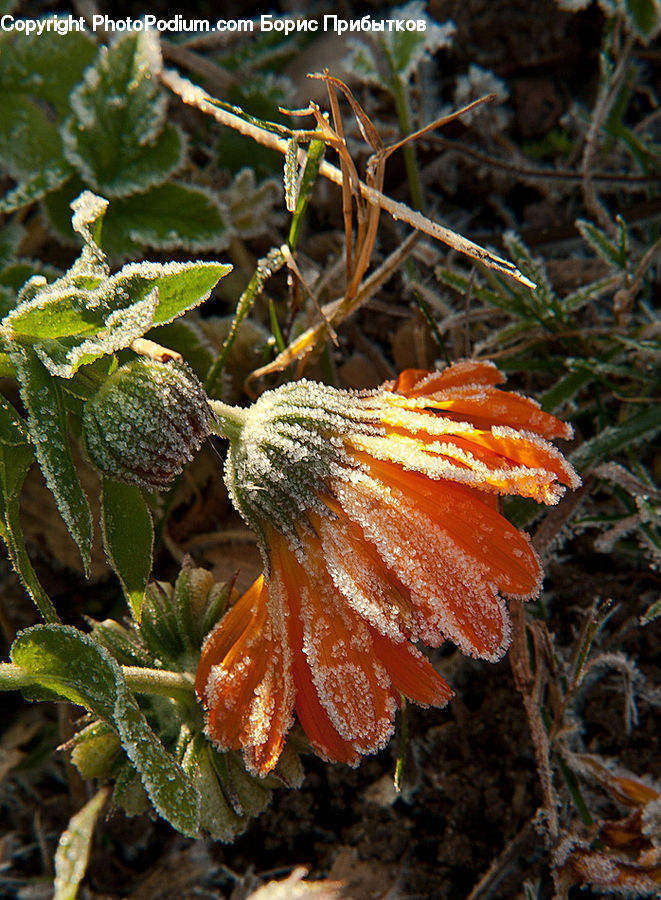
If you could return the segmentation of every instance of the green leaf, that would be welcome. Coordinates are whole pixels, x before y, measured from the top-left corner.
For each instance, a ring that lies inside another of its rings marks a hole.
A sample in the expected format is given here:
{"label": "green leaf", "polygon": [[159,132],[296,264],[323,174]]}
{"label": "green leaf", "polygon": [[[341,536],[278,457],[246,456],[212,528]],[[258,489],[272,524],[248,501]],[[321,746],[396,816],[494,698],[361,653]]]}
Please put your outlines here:
{"label": "green leaf", "polygon": [[104,228],[104,247],[110,255],[135,255],[136,244],[164,250],[183,248],[191,252],[223,249],[229,241],[230,231],[227,214],[224,208],[210,192],[177,183],[170,183],[153,187],[145,192],[114,200],[110,208]]}
{"label": "green leaf", "polygon": [[246,817],[241,817],[234,812],[224,794],[211,758],[211,746],[201,735],[197,735],[188,744],[181,765],[193,780],[201,797],[200,824],[204,831],[214,840],[229,842],[247,827],[248,822]]}
{"label": "green leaf", "polygon": [[7,446],[23,446],[29,444],[30,438],[28,429],[22,418],[18,414],[14,408],[4,396],[0,395],[0,444]]}
{"label": "green leaf", "polygon": [[141,780],[156,811],[184,835],[193,836],[198,832],[199,812],[199,796],[190,780],[151,729],[126,683],[121,669],[105,648],[98,645],[88,636],[70,626],[44,625],[22,631],[11,646],[11,661],[31,676],[33,687],[23,687],[23,691],[30,699],[63,699],[82,706],[115,726],[127,756],[140,775]]}
{"label": "green leaf", "polygon": [[573,314],[608,291],[613,289],[614,281],[618,276],[609,275],[579,288],[566,296],[560,301],[564,314]]}
{"label": "green leaf", "polygon": [[644,439],[651,440],[661,431],[661,412],[658,405],[653,403],[650,407],[630,417],[623,423],[606,428],[600,433],[577,449],[569,458],[579,472],[584,471],[596,462],[611,457]]}
{"label": "green leaf", "polygon": [[167,323],[204,301],[218,281],[231,270],[232,266],[209,262],[174,263],[167,264],[147,263],[129,264],[91,290],[79,288],[65,277],[52,284],[34,281],[35,293],[9,313],[3,322],[12,340],[23,345],[35,345],[35,351],[42,362],[52,374],[70,379],[81,365],[89,363],[102,356],[127,347],[154,326]]}
{"label": "green leaf", "polygon": [[127,755],[139,773],[143,785],[156,811],[181,833],[191,837],[196,836],[199,829],[199,794],[191,781],[169,753],[165,749],[159,739],[150,728],[131,693],[124,685],[124,689],[118,691],[115,709],[115,720],[122,743]]}
{"label": "green leaf", "polygon": [[109,560],[120,581],[135,618],[139,623],[145,588],[151,571],[154,536],[153,524],[149,510],[138,487],[120,483],[104,478],[102,496],[102,531],[105,550]]}
{"label": "green leaf", "polygon": [[485,287],[454,271],[445,267],[440,266],[434,272],[441,282],[451,287],[460,294],[465,296],[470,291],[471,296],[487,305],[495,306],[503,309],[518,317],[530,318],[531,314],[521,293],[510,288],[502,292]]}
{"label": "green leaf", "polygon": [[203,635],[199,632],[194,619],[191,598],[191,593],[189,571],[190,567],[185,561],[175,584],[173,596],[173,605],[177,623],[177,630],[184,644],[187,651],[199,655],[199,648]]}
{"label": "green leaf", "polygon": [[566,375],[560,379],[539,398],[543,409],[553,412],[557,411],[576,395],[581,388],[590,381],[591,377],[589,370],[585,369],[584,370],[574,371]]}
{"label": "green leaf", "polygon": [[167,98],[159,85],[157,75],[160,64],[158,43],[150,33],[141,32],[136,35],[128,35],[115,42],[108,48],[102,48],[93,66],[86,71],[83,82],[71,95],[73,114],[62,129],[65,156],[87,184],[110,197],[122,197],[163,182],[182,163],[183,153],[182,142],[177,127],[166,122]]}
{"label": "green leaf", "polygon": [[44,620],[48,622],[58,622],[59,618],[50,599],[39,582],[29,558],[21,530],[19,510],[19,495],[25,477],[34,459],[32,447],[26,442],[19,444],[13,442],[25,427],[17,415],[13,423],[9,419],[11,412],[4,405],[2,410],[3,424],[2,431],[4,438],[0,443],[0,535],[5,543],[13,566],[21,581],[33,600]]}
{"label": "green leaf", "polygon": [[85,875],[89,859],[95,826],[106,804],[109,794],[109,787],[102,787],[70,820],[67,830],[61,835],[55,855],[55,875],[53,900],[75,900],[81,882]]}
{"label": "green leaf", "polygon": [[0,272],[13,262],[18,251],[18,248],[25,235],[25,228],[21,225],[15,222],[7,222],[0,230]]}
{"label": "green leaf", "polygon": [[588,220],[578,219],[575,224],[582,237],[606,262],[620,270],[626,270],[627,264],[627,254],[622,252],[622,233],[620,227],[619,238],[619,246],[603,231]]}
{"label": "green leaf", "polygon": [[41,199],[45,194],[58,189],[68,180],[72,173],[70,165],[62,157],[56,157],[40,165],[40,170],[30,176],[24,178],[0,200],[0,212],[8,213]]}
{"label": "green leaf", "polygon": [[45,30],[41,35],[34,33],[28,36],[15,32],[0,33],[0,87],[4,101],[8,95],[37,98],[53,106],[59,119],[67,114],[69,109],[69,94],[80,79],[84,70],[92,61],[96,53],[96,44],[90,33],[71,30],[63,34]]}
{"label": "green leaf", "polygon": [[648,43],[661,30],[661,7],[658,0],[624,0],[624,6],[626,11],[628,23],[633,31],[644,43]]}
{"label": "green leaf", "polygon": [[4,162],[4,168],[14,179],[20,183],[33,177],[35,172],[46,170],[63,161],[60,137],[56,124],[48,119],[46,112],[37,105],[17,95],[3,93],[3,99],[0,105],[0,161]]}
{"label": "green leaf", "polygon": [[[62,147],[57,124],[68,111],[69,93],[95,54],[95,43],[87,34],[71,31],[61,35],[51,32],[29,35],[8,32],[0,33],[0,92],[2,99],[0,106],[0,154],[9,172],[20,183],[15,190],[34,199],[38,193],[32,179],[40,179],[35,173],[44,173],[41,185],[53,184],[54,172],[63,165]],[[18,195],[10,205],[18,203]]]}
{"label": "green leaf", "polygon": [[30,700],[65,700],[80,706],[108,721],[113,722],[117,678],[122,679],[121,671],[110,655],[90,638],[77,629],[70,626],[54,625],[37,625],[20,632],[13,644],[10,653],[10,660],[30,675],[32,686],[23,688],[24,693]]}
{"label": "green leaf", "polygon": [[166,264],[149,263],[133,264],[142,275],[154,279],[158,287],[158,303],[153,322],[155,326],[169,323],[188,310],[200,305],[208,297],[218,281],[232,270],[232,265],[201,261],[203,262],[173,262]]}
{"label": "green leaf", "polygon": [[67,420],[61,389],[46,370],[33,351],[24,348],[13,353],[13,360],[16,366],[22,400],[28,413],[28,425],[34,446],[34,450],[48,486],[56,501],[59,511],[79,549],[86,572],[89,568],[93,532],[90,508],[76,471],[68,441]]}

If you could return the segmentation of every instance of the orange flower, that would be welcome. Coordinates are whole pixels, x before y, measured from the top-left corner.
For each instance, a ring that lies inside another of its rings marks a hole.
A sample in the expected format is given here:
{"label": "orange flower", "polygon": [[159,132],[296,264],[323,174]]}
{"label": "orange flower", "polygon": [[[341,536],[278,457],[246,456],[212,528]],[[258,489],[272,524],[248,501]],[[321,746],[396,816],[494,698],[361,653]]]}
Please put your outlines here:
{"label": "orange flower", "polygon": [[444,706],[453,692],[412,642],[437,647],[448,638],[467,654],[490,660],[499,659],[509,644],[509,619],[502,595],[528,598],[538,593],[543,573],[529,540],[498,512],[498,494],[514,494],[556,504],[566,486],[576,487],[581,480],[548,439],[571,436],[571,429],[524,397],[497,389],[503,377],[491,363],[466,361],[433,373],[409,370],[377,391],[353,393],[300,381],[263,395],[249,411],[234,411],[214,402],[222,433],[232,440],[225,475],[234,503],[259,534],[269,576],[258,580],[220,622],[203,647],[195,688],[208,709],[208,735],[223,749],[243,749],[248,768],[262,775],[274,768],[295,712],[316,751],[325,758],[356,764],[362,754],[375,752],[388,742],[401,695],[423,705]]}

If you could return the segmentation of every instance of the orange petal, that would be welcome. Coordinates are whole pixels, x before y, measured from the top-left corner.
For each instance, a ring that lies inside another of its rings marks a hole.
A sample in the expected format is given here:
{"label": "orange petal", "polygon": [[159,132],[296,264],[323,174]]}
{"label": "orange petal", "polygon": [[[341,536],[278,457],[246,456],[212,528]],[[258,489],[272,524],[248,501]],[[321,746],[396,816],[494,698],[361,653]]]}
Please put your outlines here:
{"label": "orange petal", "polygon": [[432,371],[417,369],[408,369],[403,371],[390,389],[410,397],[426,396],[448,388],[470,384],[482,384],[486,385],[502,383],[506,380],[493,363],[486,361],[466,360],[454,364],[440,371]]}
{"label": "orange petal", "polygon": [[[300,723],[316,752],[326,760],[356,765],[360,759],[360,755],[350,742],[343,739],[334,727],[326,711],[321,705],[312,678],[312,674],[302,650],[302,624],[297,619],[300,643],[294,646],[293,674],[296,691],[296,712]],[[292,628],[292,638],[294,642],[294,628]]]}
{"label": "orange petal", "polygon": [[302,645],[319,701],[340,737],[362,753],[374,753],[386,744],[392,732],[395,709],[387,673],[375,655],[369,631],[364,621],[348,607],[335,587],[322,561],[321,549],[316,540],[306,536],[304,540],[305,566],[298,562],[283,540],[279,539],[272,544],[273,581],[282,573],[284,590],[289,600],[292,620],[299,618],[302,623]]}
{"label": "orange petal", "polygon": [[447,532],[458,549],[474,558],[476,567],[483,569],[499,590],[509,594],[528,598],[538,593],[542,575],[541,564],[527,537],[510,524],[492,505],[486,504],[477,496],[478,492],[448,481],[434,481],[416,472],[405,470],[393,463],[370,460],[367,464],[372,475],[410,498],[421,512],[425,513],[437,529]]}
{"label": "orange petal", "polygon": [[386,669],[394,689],[416,703],[427,706],[444,707],[453,695],[453,691],[447,683],[435,670],[426,658],[408,640],[397,643],[371,629],[375,652]]}
{"label": "orange petal", "polygon": [[294,694],[286,641],[274,628],[267,611],[267,591],[261,576],[221,621],[204,645],[196,679],[196,691],[208,706],[207,733],[220,749],[242,749],[248,769],[263,776],[275,766],[292,720]]}
{"label": "orange petal", "polygon": [[374,545],[366,539],[361,528],[344,514],[340,505],[333,499],[324,496],[323,500],[336,515],[336,519],[326,519],[318,515],[311,515],[311,520],[320,540],[326,567],[336,587],[353,610],[382,633],[399,640],[410,634],[413,628],[414,616],[409,592],[394,574],[386,568]]}
{"label": "orange petal", "polygon": [[221,662],[247,631],[254,628],[260,612],[260,604],[264,587],[264,579],[261,575],[253,584],[227,612],[219,623],[207,637],[202,648],[196,676],[195,688],[199,700],[205,701],[205,692],[211,668]]}
{"label": "orange petal", "polygon": [[419,508],[417,499],[366,475],[355,475],[350,482],[340,482],[335,488],[346,514],[361,526],[367,539],[375,545],[385,565],[409,588],[415,612],[415,627],[413,637],[437,647],[445,637],[454,641],[465,653],[494,660],[501,656],[509,640],[509,626],[506,610],[491,586],[487,561],[471,555],[458,546],[449,534]]}
{"label": "orange petal", "polygon": [[531,399],[513,392],[507,392],[491,387],[487,387],[477,392],[471,386],[440,392],[430,400],[429,407],[459,420],[472,422],[477,428],[488,430],[494,425],[502,425],[521,430],[532,432],[548,439],[559,437],[570,439],[574,433],[571,426],[541,409],[537,403]]}

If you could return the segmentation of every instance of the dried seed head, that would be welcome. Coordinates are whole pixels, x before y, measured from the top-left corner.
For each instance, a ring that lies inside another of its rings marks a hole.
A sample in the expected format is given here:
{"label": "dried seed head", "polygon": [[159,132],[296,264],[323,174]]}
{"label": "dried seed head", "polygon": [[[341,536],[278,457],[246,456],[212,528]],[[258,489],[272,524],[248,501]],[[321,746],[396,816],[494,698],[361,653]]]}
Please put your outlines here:
{"label": "dried seed head", "polygon": [[209,433],[211,417],[205,392],[200,382],[188,366],[172,362],[165,363],[138,358],[119,369],[109,377],[95,396],[86,404],[83,415],[83,434],[89,458],[99,470],[113,479],[150,488],[164,488],[181,472],[185,464],[191,460]]}

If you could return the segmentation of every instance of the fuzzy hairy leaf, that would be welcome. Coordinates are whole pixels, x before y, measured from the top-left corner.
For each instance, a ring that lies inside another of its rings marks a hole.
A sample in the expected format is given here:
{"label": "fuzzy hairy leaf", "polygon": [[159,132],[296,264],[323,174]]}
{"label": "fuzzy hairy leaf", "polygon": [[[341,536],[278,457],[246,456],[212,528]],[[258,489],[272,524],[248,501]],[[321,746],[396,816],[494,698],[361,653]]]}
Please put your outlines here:
{"label": "fuzzy hairy leaf", "polygon": [[[425,22],[425,30],[384,31],[378,38],[378,43],[382,51],[386,55],[393,79],[408,80],[426,55],[434,53],[440,49],[450,46],[456,29],[452,21],[440,25],[429,17],[426,11],[426,4],[418,0],[414,0],[403,6],[388,10],[387,17],[393,19],[416,21],[421,20]],[[353,42],[353,51],[346,64],[358,76],[383,88],[383,80],[380,67],[376,59],[371,41],[357,41]],[[380,10],[373,15],[374,20],[385,16],[385,10]]]}
{"label": "fuzzy hairy leaf", "polygon": [[110,197],[122,197],[163,182],[182,162],[182,141],[178,130],[166,121],[167,99],[156,78],[160,64],[157,42],[149,33],[141,32],[136,35],[127,35],[107,48],[102,47],[93,66],[86,71],[83,82],[71,95],[72,114],[61,131],[66,158],[78,171],[86,183]]}
{"label": "fuzzy hairy leaf", "polygon": [[39,171],[23,179],[0,200],[0,212],[11,212],[42,198],[46,193],[59,189],[69,178],[73,170],[63,157],[55,157],[43,163]]}
{"label": "fuzzy hairy leaf", "polygon": [[651,441],[661,430],[661,417],[657,403],[650,407],[633,415],[620,424],[607,427],[593,438],[585,443],[571,455],[570,460],[579,472],[584,470],[589,466],[600,460],[607,459],[628,448],[644,439]]}
{"label": "fuzzy hairy leaf", "polygon": [[30,561],[22,534],[19,512],[19,498],[22,485],[28,471],[34,460],[34,455],[27,426],[8,401],[0,396],[0,536],[6,545],[10,560],[21,581],[46,621],[57,621],[58,617],[49,598],[40,584]]}
{"label": "fuzzy hairy leaf", "polygon": [[139,773],[143,785],[156,811],[182,833],[191,836],[197,834],[199,818],[199,796],[190,780],[151,729],[127,685],[120,667],[108,652],[89,637],[73,627],[52,625],[34,627],[21,632],[12,645],[11,661],[31,675],[34,686],[22,689],[30,699],[50,699],[65,700],[80,705],[114,725],[129,759]]}
{"label": "fuzzy hairy leaf", "polygon": [[229,241],[230,231],[226,210],[210,192],[177,183],[169,183],[153,187],[145,192],[113,201],[104,225],[104,246],[109,254],[132,255],[136,254],[136,245],[164,250],[168,249],[183,248],[191,252],[223,249]]}
{"label": "fuzzy hairy leaf", "polygon": [[34,451],[49,488],[55,499],[61,515],[79,549],[85,570],[89,569],[93,531],[90,507],[80,482],[71,453],[68,438],[67,417],[60,388],[31,349],[14,350],[13,358],[17,371],[21,397],[28,414],[28,426],[34,447]]}
{"label": "fuzzy hairy leaf", "polygon": [[18,183],[0,202],[0,211],[9,211],[34,200],[62,184],[72,171],[63,156],[58,124],[68,112],[69,93],[95,55],[95,43],[87,34],[71,31],[62,35],[51,32],[26,37],[23,33],[5,32],[0,34],[0,90],[3,100],[0,106],[0,159]]}
{"label": "fuzzy hairy leaf", "polygon": [[54,107],[59,118],[65,116],[69,109],[69,94],[80,79],[84,70],[92,61],[96,53],[96,44],[89,33],[70,30],[64,34],[44,30],[41,35],[34,33],[28,36],[20,32],[5,32],[0,35],[0,84],[4,102],[8,94],[40,99]]}
{"label": "fuzzy hairy leaf", "polygon": [[618,222],[618,242],[614,241],[601,229],[587,220],[579,219],[576,222],[576,227],[585,241],[594,249],[596,253],[610,265],[620,270],[625,270],[627,266],[627,252],[626,229],[621,219]]}
{"label": "fuzzy hairy leaf", "polygon": [[98,245],[107,202],[86,191],[74,204],[73,227],[86,240],[82,254],[66,275],[51,284],[42,276],[36,276],[25,285],[19,297],[22,301],[3,321],[9,340],[24,346],[33,346],[40,359],[52,374],[71,379],[79,367],[103,356],[125,348],[155,325],[166,324],[206,299],[218,280],[230,271],[231,266],[210,262],[196,262],[162,264],[152,263],[129,264],[112,276],[107,276],[105,257]]}
{"label": "fuzzy hairy leaf", "polygon": [[626,11],[627,20],[631,29],[643,42],[647,43],[656,36],[661,28],[661,6],[657,0],[624,0],[624,7]]}
{"label": "fuzzy hairy leaf", "polygon": [[152,519],[138,486],[124,484],[104,478],[102,497],[102,531],[105,550],[109,560],[120,581],[135,618],[139,623],[145,588],[151,571],[154,534]]}

